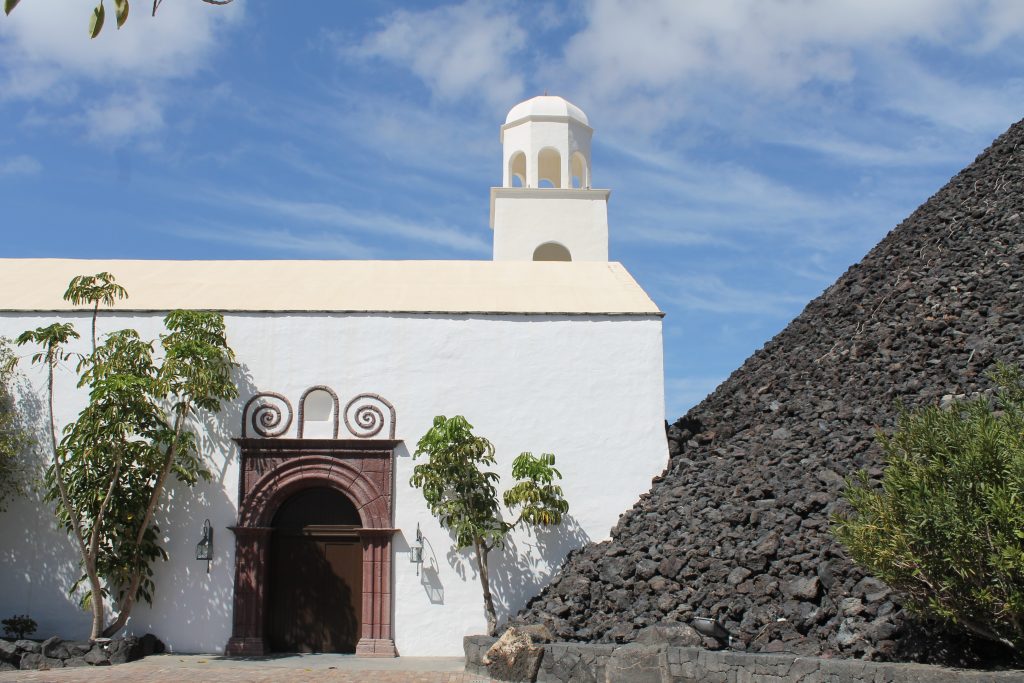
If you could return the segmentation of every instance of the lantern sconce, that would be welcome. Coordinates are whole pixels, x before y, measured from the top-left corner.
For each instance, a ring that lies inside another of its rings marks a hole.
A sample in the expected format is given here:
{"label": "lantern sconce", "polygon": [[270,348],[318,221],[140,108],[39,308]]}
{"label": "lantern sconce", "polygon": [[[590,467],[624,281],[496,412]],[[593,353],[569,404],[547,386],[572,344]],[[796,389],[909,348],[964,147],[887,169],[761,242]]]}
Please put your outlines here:
{"label": "lantern sconce", "polygon": [[416,573],[419,577],[419,568],[423,561],[423,537],[418,523],[417,526],[415,540],[415,545],[412,545],[410,549],[410,562],[416,564]]}
{"label": "lantern sconce", "polygon": [[209,519],[206,519],[203,527],[202,537],[196,548],[196,560],[207,561],[207,573],[210,574],[210,567],[212,560],[212,550],[213,530]]}

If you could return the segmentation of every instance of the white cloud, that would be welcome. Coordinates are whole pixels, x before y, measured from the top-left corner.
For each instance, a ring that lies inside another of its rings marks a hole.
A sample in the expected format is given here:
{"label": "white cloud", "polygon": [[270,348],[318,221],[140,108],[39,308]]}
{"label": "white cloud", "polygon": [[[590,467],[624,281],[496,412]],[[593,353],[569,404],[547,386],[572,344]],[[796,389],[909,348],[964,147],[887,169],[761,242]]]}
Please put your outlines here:
{"label": "white cloud", "polygon": [[[875,89],[896,95],[886,82],[886,75],[904,64],[918,65],[924,72],[936,67],[918,56],[922,48],[936,48],[954,56],[989,50],[1024,32],[1024,12],[1011,0],[900,0],[759,1],[735,0],[649,0],[641,5],[625,0],[597,0],[587,6],[587,24],[568,41],[564,54],[562,88],[579,92],[586,103],[610,113],[605,124],[655,131],[674,122],[702,120],[718,127],[754,130],[773,116],[813,111],[812,117],[832,117],[837,100]],[[1020,101],[997,92],[998,88],[975,86],[969,94],[976,99],[959,102],[952,113],[958,126],[981,125],[1004,115],[1006,103]],[[909,100],[922,88],[913,82],[903,82]],[[922,106],[942,104],[931,97]]]}
{"label": "white cloud", "polygon": [[224,30],[242,18],[244,2],[217,8],[197,1],[164,2],[155,18],[149,15],[145,3],[135,2],[125,27],[117,31],[112,15],[96,40],[86,34],[92,3],[54,3],[43,0],[25,0],[8,17],[0,17],[0,102],[22,100],[56,105],[44,117],[85,127],[87,139],[99,142],[134,137],[163,128],[163,109],[173,98],[162,96],[175,80],[194,75],[208,64],[210,55],[219,48]]}
{"label": "white cloud", "polygon": [[[966,14],[978,12],[984,15],[999,8],[1000,3],[989,3],[984,8],[966,0],[836,0],[809,2],[770,0],[754,3],[743,0],[698,0],[690,2],[652,0],[643,4],[644,10],[625,0],[597,0],[592,6],[587,27],[571,39],[566,50],[566,61],[578,73],[585,70],[602,76],[593,80],[594,87],[607,90],[662,88],[696,74],[740,80],[759,88],[784,93],[810,81],[847,82],[856,74],[851,51],[915,41],[948,45],[958,37]],[[1017,31],[1024,23],[1021,16],[1015,16]]]}
{"label": "white cloud", "polygon": [[51,2],[27,0],[0,22],[0,40],[4,46],[6,70],[9,76],[16,76],[22,68],[54,67],[67,77],[84,77],[98,81],[165,78],[191,74],[203,65],[203,57],[216,47],[218,31],[226,24],[240,20],[245,3],[240,2],[221,7],[214,7],[198,2],[170,2],[162,4],[156,17],[149,16],[144,3],[136,2],[125,28],[117,31],[112,20],[96,39],[90,39],[86,32],[92,3],[64,3],[58,8]]}
{"label": "white cloud", "polygon": [[0,176],[13,175],[34,175],[39,173],[42,169],[42,165],[36,158],[26,155],[19,155],[6,159],[0,158]]}
{"label": "white cloud", "polygon": [[460,5],[446,6],[420,12],[401,10],[387,17],[381,30],[369,36],[358,46],[346,52],[351,55],[363,58],[379,58],[406,67],[426,83],[437,98],[447,100],[481,96],[496,106],[506,107],[520,99],[524,86],[522,77],[513,64],[514,56],[525,47],[526,34],[512,14],[503,12],[484,2],[471,0]]}

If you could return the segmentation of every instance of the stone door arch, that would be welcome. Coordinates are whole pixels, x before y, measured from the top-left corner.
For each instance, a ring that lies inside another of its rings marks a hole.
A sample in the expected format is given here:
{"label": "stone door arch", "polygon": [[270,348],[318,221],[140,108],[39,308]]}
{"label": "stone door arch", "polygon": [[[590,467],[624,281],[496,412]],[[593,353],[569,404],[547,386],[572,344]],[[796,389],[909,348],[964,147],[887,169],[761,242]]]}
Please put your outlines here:
{"label": "stone door arch", "polygon": [[232,635],[226,646],[226,654],[234,656],[251,656],[267,654],[266,629],[268,590],[267,564],[272,521],[280,506],[296,493],[308,488],[320,487],[335,489],[350,499],[358,511],[363,528],[357,530],[362,546],[363,565],[361,635],[356,648],[357,656],[397,657],[392,630],[392,575],[391,568],[393,525],[393,468],[394,448],[402,441],[394,439],[394,415],[392,407],[390,439],[318,439],[286,438],[275,434],[270,438],[236,438],[241,450],[238,523],[232,527],[236,541],[234,604]]}

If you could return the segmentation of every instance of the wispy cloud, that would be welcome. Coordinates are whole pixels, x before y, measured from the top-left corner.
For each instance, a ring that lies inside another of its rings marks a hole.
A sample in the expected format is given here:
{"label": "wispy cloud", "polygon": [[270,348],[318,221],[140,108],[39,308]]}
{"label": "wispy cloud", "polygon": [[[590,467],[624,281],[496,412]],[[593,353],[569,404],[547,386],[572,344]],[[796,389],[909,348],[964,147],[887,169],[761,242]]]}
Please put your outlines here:
{"label": "wispy cloud", "polygon": [[425,222],[421,223],[387,213],[355,210],[341,205],[322,202],[308,202],[237,193],[216,193],[215,197],[220,201],[230,202],[237,208],[241,207],[270,212],[289,219],[296,219],[309,223],[325,224],[346,231],[354,231],[364,238],[375,238],[383,234],[432,244],[466,252],[482,254],[490,252],[490,246],[483,239],[447,225]]}
{"label": "wispy cloud", "polygon": [[27,175],[36,175],[42,171],[42,165],[38,160],[31,156],[27,155],[19,155],[5,159],[0,157],[0,176]]}
{"label": "wispy cloud", "polygon": [[766,288],[740,287],[727,283],[720,275],[712,273],[662,275],[659,287],[665,292],[665,300],[671,300],[676,309],[702,311],[724,315],[751,314],[776,316],[790,314],[793,307],[808,302],[809,296],[804,293],[790,294],[779,292]]}
{"label": "wispy cloud", "polygon": [[1000,87],[994,88],[991,83],[981,84],[961,81],[934,71],[912,60],[896,61],[883,72],[885,92],[884,106],[920,121],[924,121],[941,129],[953,129],[971,133],[1004,125],[1019,118],[1021,114],[1021,103],[1024,99],[1024,77],[1001,82]]}
{"label": "wispy cloud", "polygon": [[705,158],[699,161],[683,159],[681,155],[668,159],[655,150],[649,163],[635,148],[637,166],[614,172],[617,195],[630,195],[634,205],[628,216],[624,216],[619,230],[638,240],[675,245],[712,245],[732,250],[747,251],[760,248],[766,238],[784,239],[786,251],[800,246],[832,252],[844,249],[865,230],[874,235],[889,219],[888,207],[878,201],[865,204],[857,196],[828,195],[794,187],[782,180],[736,162],[716,162]]}
{"label": "wispy cloud", "polygon": [[368,36],[357,47],[344,49],[345,54],[362,58],[376,58],[404,66],[426,83],[436,97],[447,100],[482,96],[493,105],[506,106],[520,97],[524,87],[522,76],[513,64],[513,57],[526,46],[526,35],[513,13],[505,12],[495,5],[476,0],[471,0],[458,5],[444,6],[424,11],[401,10],[386,17],[380,30]]}
{"label": "wispy cloud", "polygon": [[773,141],[779,144],[812,152],[831,161],[857,166],[888,167],[903,167],[952,163],[963,158],[964,150],[953,146],[948,138],[939,140],[921,135],[914,138],[901,140],[897,145],[884,144],[879,141],[855,140],[833,130],[812,130],[798,132],[781,132]]}
{"label": "wispy cloud", "polygon": [[156,230],[182,239],[230,244],[256,251],[262,250],[276,254],[286,253],[321,258],[367,259],[377,257],[377,251],[367,245],[358,243],[335,233],[298,233],[283,229],[268,229],[245,227],[219,222],[202,221],[195,224],[168,224],[156,226]]}
{"label": "wispy cloud", "polygon": [[164,118],[160,98],[143,88],[131,94],[114,94],[103,101],[88,106],[83,114],[87,135],[91,140],[99,142],[119,142],[160,130],[164,125]]}

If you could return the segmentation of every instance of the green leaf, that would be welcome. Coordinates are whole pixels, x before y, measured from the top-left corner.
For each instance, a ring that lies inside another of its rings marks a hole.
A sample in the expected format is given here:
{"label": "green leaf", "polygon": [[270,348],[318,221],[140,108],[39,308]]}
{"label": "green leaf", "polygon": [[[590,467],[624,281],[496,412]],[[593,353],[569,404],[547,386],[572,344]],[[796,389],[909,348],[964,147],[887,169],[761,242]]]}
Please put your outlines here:
{"label": "green leaf", "polygon": [[13,9],[17,6],[20,0],[5,0],[4,7],[4,11],[6,15],[9,15]]}
{"label": "green leaf", "polygon": [[89,25],[89,35],[92,40],[97,37],[102,29],[105,17],[105,11],[102,0],[99,3],[94,9],[91,15]]}
{"label": "green leaf", "polygon": [[117,28],[120,29],[128,18],[129,10],[129,4],[128,0],[115,0],[116,24]]}

